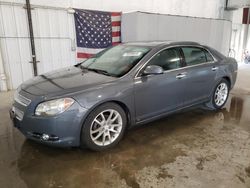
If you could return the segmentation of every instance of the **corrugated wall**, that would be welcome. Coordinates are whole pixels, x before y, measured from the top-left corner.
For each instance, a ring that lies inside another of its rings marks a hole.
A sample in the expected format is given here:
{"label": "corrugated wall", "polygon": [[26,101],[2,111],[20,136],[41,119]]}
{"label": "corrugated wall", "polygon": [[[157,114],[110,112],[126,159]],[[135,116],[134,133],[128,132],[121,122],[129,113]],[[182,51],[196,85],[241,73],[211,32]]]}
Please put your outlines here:
{"label": "corrugated wall", "polygon": [[[225,0],[30,0],[32,5],[41,5],[48,6],[61,7],[65,8],[72,7],[84,9],[100,10],[107,11],[120,11],[125,12],[142,11],[156,13],[168,14],[188,16],[193,16],[211,18],[222,18],[224,10],[225,4]],[[2,1],[12,2],[25,3],[25,0],[4,0]],[[240,0],[233,0],[238,1]]]}
{"label": "corrugated wall", "polygon": [[[63,9],[40,8],[39,7],[32,9],[33,24],[37,57],[38,62],[38,74],[39,74],[63,67],[72,65],[76,62],[75,53],[75,38],[73,16]],[[33,77],[33,73],[32,64],[28,62],[31,61],[31,52],[28,35],[28,27],[26,11],[23,6],[17,5],[0,4],[0,42],[4,65],[6,71],[8,84],[8,89],[15,89],[23,82],[28,79]]]}
{"label": "corrugated wall", "polygon": [[6,73],[8,85],[9,89],[15,88],[23,81],[28,79],[32,77],[32,64],[26,63],[30,61],[30,48],[28,39],[26,37],[28,32],[27,29],[27,24],[25,15],[25,11],[22,7],[16,6],[12,6],[0,5],[0,42],[4,65]]}
{"label": "corrugated wall", "polygon": [[208,45],[214,48],[227,55],[229,51],[231,32],[232,23],[230,21],[214,19],[209,19],[190,17],[177,16],[156,14],[152,14],[140,12],[135,12],[133,13],[124,14],[122,18],[122,38],[124,42],[131,41],[139,41],[156,40],[193,41]]}

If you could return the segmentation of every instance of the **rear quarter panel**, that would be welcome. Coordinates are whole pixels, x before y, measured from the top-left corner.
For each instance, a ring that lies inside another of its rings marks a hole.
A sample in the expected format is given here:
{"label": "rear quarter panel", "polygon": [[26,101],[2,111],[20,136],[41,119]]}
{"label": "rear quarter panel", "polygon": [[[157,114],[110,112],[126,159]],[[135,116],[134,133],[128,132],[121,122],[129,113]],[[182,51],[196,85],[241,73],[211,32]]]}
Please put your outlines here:
{"label": "rear quarter panel", "polygon": [[219,69],[216,80],[220,81],[223,77],[225,77],[229,78],[230,82],[230,85],[231,89],[234,87],[237,77],[238,66],[237,61],[233,58],[226,57],[218,62],[219,66]]}

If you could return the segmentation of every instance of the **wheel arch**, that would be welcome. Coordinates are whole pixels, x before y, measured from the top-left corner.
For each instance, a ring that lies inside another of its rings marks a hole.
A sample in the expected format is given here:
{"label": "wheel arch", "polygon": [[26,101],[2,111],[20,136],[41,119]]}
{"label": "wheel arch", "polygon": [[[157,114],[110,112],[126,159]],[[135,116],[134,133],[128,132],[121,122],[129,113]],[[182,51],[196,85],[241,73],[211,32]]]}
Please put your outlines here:
{"label": "wheel arch", "polygon": [[225,76],[221,78],[227,80],[229,84],[229,88],[231,89],[231,80],[229,76]]}
{"label": "wheel arch", "polygon": [[116,100],[110,100],[112,101],[105,102],[101,104],[101,105],[105,103],[109,103],[109,102],[118,104],[124,111],[126,115],[127,119],[127,126],[128,128],[131,124],[131,113],[127,105],[124,103],[120,101]]}
{"label": "wheel arch", "polygon": [[127,105],[124,103],[120,101],[116,100],[106,100],[108,101],[103,101],[99,103],[98,103],[88,110],[88,111],[84,117],[81,123],[81,128],[80,135],[82,130],[82,129],[85,122],[87,118],[90,114],[94,110],[100,106],[107,103],[114,103],[120,106],[124,111],[126,115],[127,121],[127,128],[129,128],[130,127],[132,123],[130,122],[132,122],[131,117],[131,113]]}
{"label": "wheel arch", "polygon": [[106,100],[108,101],[103,101],[99,103],[95,104],[97,105],[92,106],[92,108],[88,109],[88,111],[82,119],[81,126],[79,133],[79,145],[80,147],[85,149],[86,148],[91,148],[87,141],[85,140],[83,143],[82,140],[83,132],[82,132],[85,127],[85,125],[89,125],[90,124],[86,124],[86,122],[93,111],[102,105],[104,105],[108,103],[112,103],[117,105],[124,110],[126,116],[127,122],[127,124],[124,130],[123,129],[123,134],[130,125],[131,118],[129,108],[123,102],[115,100]]}
{"label": "wheel arch", "polygon": [[214,93],[218,85],[223,79],[227,81],[229,84],[229,88],[231,88],[231,81],[230,77],[225,75],[226,76],[223,76],[217,79],[216,84],[210,95],[209,100],[206,104],[205,102],[206,107],[207,107],[206,109],[216,110],[216,108],[214,108],[212,100]]}

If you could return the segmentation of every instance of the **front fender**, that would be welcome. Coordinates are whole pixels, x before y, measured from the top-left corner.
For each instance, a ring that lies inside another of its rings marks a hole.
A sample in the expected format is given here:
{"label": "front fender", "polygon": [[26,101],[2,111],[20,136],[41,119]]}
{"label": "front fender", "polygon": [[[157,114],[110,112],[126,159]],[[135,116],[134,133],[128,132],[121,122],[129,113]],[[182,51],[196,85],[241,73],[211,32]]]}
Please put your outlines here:
{"label": "front fender", "polygon": [[107,85],[103,85],[102,87],[97,88],[94,90],[88,90],[87,92],[83,92],[75,96],[74,97],[81,106],[88,109],[88,114],[92,111],[98,106],[104,103],[112,101],[112,102],[116,102],[121,103],[126,106],[126,107],[129,111],[129,113],[131,117],[131,124],[134,124],[135,120],[134,119],[135,115],[134,100],[134,91],[133,83],[128,81],[123,81],[119,82]]}

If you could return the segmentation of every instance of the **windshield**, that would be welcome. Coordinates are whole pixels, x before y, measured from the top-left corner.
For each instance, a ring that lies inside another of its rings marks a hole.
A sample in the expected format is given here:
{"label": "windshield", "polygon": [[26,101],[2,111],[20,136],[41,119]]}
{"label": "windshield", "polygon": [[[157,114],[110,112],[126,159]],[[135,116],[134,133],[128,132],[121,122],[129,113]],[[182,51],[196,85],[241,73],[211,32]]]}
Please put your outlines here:
{"label": "windshield", "polygon": [[93,70],[99,73],[105,73],[108,75],[119,77],[125,74],[135,66],[145,55],[150,49],[151,48],[134,46],[123,45],[119,45],[114,47],[104,50],[97,54],[92,58],[88,59],[81,64],[81,68],[86,68],[90,70]]}

